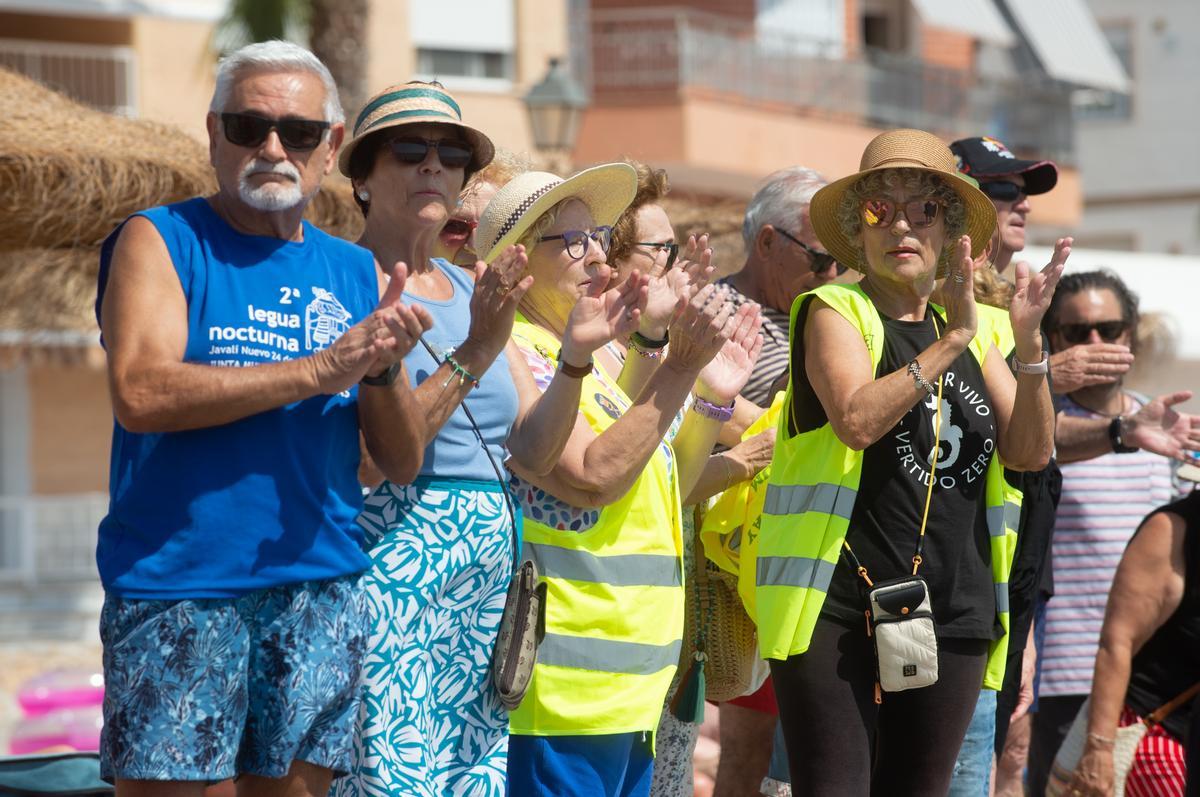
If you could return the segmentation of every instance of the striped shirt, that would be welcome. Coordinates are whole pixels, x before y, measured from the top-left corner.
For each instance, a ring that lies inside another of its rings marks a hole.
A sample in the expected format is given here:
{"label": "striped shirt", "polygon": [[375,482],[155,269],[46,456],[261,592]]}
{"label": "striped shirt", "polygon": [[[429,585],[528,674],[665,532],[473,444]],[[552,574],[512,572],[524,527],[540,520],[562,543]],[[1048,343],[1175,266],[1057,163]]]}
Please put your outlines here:
{"label": "striped shirt", "polygon": [[[1158,455],[1141,451],[1123,454],[1109,453],[1093,459],[1061,465],[1063,486],[1052,538],[1052,562],[1055,593],[1047,604],[1039,696],[1083,695],[1090,692],[1102,621],[1115,570],[1129,540],[1146,515],[1175,498],[1171,460]],[[1068,416],[1094,419],[1104,417],[1078,406],[1066,396],[1058,399],[1058,410]],[[1129,394],[1136,408],[1145,403],[1143,398]]]}
{"label": "striped shirt", "polygon": [[[761,304],[763,346],[751,376],[741,393],[742,397],[764,408],[769,407],[774,396],[773,385],[789,369],[789,340],[790,314]],[[752,301],[728,282],[722,281],[720,285],[724,288],[730,301],[737,307]]]}

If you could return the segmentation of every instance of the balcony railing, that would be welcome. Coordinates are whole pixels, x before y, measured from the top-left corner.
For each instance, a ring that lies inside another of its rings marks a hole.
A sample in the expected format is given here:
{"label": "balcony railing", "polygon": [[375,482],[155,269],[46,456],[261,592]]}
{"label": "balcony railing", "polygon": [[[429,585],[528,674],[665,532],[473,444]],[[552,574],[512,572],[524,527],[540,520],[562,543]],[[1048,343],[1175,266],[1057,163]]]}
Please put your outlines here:
{"label": "balcony railing", "polygon": [[128,47],[89,45],[7,39],[0,39],[0,65],[39,81],[85,104],[107,112],[133,117],[137,111],[134,51]]}
{"label": "balcony railing", "polygon": [[100,492],[69,495],[41,496],[0,496],[0,583],[16,583],[31,586],[58,581],[98,580],[95,559],[97,527],[107,510],[108,496]]}
{"label": "balcony railing", "polygon": [[1074,161],[1073,126],[1069,90],[1039,74],[1023,75],[1018,82],[987,78],[971,72],[931,65],[906,56],[876,50],[847,54],[841,42],[756,30],[753,25],[695,11],[671,9],[649,9],[637,11],[596,11],[592,15],[591,86],[596,103],[637,101],[671,92],[709,93],[743,101],[749,100],[808,115],[852,121],[876,127],[917,127],[950,137],[985,133],[1003,139],[1011,148],[1037,152],[1039,156],[1067,163]]}

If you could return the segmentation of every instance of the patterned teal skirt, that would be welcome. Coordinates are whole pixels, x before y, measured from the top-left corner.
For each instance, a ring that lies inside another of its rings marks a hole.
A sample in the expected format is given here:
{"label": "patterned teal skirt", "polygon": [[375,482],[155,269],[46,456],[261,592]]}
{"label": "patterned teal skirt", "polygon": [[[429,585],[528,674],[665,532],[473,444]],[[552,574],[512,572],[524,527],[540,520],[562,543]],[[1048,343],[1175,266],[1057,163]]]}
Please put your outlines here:
{"label": "patterned teal skirt", "polygon": [[504,494],[497,482],[421,477],[410,486],[385,483],[371,493],[358,520],[373,564],[362,580],[369,602],[372,629],[364,662],[364,695],[351,774],[335,781],[332,793],[339,797],[354,795],[404,795],[472,797],[504,797],[509,719],[491,687],[489,666],[512,570],[512,528]]}

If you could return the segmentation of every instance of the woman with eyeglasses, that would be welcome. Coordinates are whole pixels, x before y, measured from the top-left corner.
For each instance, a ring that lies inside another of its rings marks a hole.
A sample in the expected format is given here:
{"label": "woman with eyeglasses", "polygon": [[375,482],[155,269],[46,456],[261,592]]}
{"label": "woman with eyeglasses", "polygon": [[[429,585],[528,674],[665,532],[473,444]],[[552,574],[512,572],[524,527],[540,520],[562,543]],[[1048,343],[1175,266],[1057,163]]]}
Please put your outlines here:
{"label": "woman with eyeglasses", "polygon": [[[1005,599],[1017,521],[1006,500],[1001,463],[1018,470],[1044,467],[1052,448],[1053,414],[1039,329],[1069,252],[1070,239],[1058,241],[1052,261],[1038,274],[1021,265],[1009,313],[1016,345],[1015,375],[976,320],[973,264],[996,228],[995,208],[958,170],[947,145],[923,130],[894,130],[875,137],[864,150],[859,171],[824,187],[811,198],[810,219],[820,241],[837,260],[864,275],[857,285],[825,284],[793,304],[790,378],[778,434],[756,554],[756,604],[760,651],[770,662],[795,794],[944,794],[982,685],[997,690],[1003,677],[1008,615]],[[946,277],[943,308],[929,301],[938,277]],[[887,646],[896,631],[913,643]]]}
{"label": "woman with eyeglasses", "polygon": [[[649,273],[648,300],[637,330],[624,340],[614,340],[597,353],[597,363],[629,395],[637,395],[662,361],[668,345],[666,332],[681,295],[707,282],[712,270],[706,250],[708,237],[690,238],[681,253],[672,224],[660,201],[670,189],[666,172],[629,159],[625,160],[637,172],[637,190],[632,202],[615,222],[608,258],[621,282],[637,269]],[[690,495],[681,496],[684,509],[682,516],[684,573],[694,572],[696,540],[693,521],[695,506],[735,484],[753,478],[769,463],[774,439],[773,428],[742,442],[741,433],[762,414],[763,409],[740,396],[735,398],[733,419],[722,425],[718,441],[729,448],[710,456]],[[701,726],[676,718],[669,705],[692,658],[685,646],[684,659],[666,697],[660,718],[651,796],[658,797],[693,794],[692,757]],[[685,402],[669,434],[677,431],[689,405]],[[688,601],[697,600],[688,582]]]}
{"label": "woman with eyeglasses", "polygon": [[[1032,788],[1044,790],[1056,752],[1091,688],[1107,598],[1122,554],[1142,518],[1176,496],[1172,460],[1151,450],[1171,451],[1161,442],[1172,441],[1177,457],[1200,441],[1200,429],[1192,431],[1190,418],[1176,413],[1170,406],[1192,396],[1186,391],[1152,400],[1125,388],[1120,377],[1110,383],[1082,387],[1057,398],[1058,425],[1056,454],[1063,474],[1062,492],[1051,542],[1054,597],[1039,606],[1035,635],[1039,652],[1039,688],[1030,741],[1029,780]],[[1067,351],[1070,347],[1101,342],[1126,346],[1137,354],[1138,299],[1117,276],[1104,270],[1068,274],[1063,279],[1043,323],[1052,354]],[[1107,427],[1107,435],[1094,434],[1096,426]]]}
{"label": "woman with eyeglasses", "polygon": [[[491,259],[516,242],[526,248],[531,286],[523,297],[513,335],[540,388],[548,385],[556,373],[569,373],[583,381],[578,422],[564,451],[550,470],[537,472],[513,463],[514,485],[524,518],[524,554],[536,563],[547,588],[545,630],[528,692],[511,716],[508,785],[511,794],[553,797],[644,797],[649,790],[659,712],[680,658],[684,612],[680,497],[688,495],[699,478],[722,423],[732,415],[732,402],[748,376],[758,350],[758,308],[732,309],[711,285],[679,295],[667,333],[672,341],[659,367],[636,396],[625,394],[614,375],[590,358],[580,359],[564,348],[564,324],[582,295],[614,278],[608,259],[613,225],[637,192],[637,173],[626,163],[595,166],[565,180],[541,171],[518,176],[496,194],[483,214],[477,234],[481,253]],[[629,313],[625,335],[637,329],[645,305]],[[693,402],[672,437],[672,426],[690,393]],[[622,284],[645,286],[645,278],[634,269]]]}
{"label": "woman with eyeglasses", "polygon": [[[353,770],[335,783],[334,794],[505,794],[507,716],[491,682],[489,664],[512,571],[519,520],[507,489],[506,463],[540,474],[554,466],[575,428],[582,380],[563,372],[539,389],[510,337],[518,304],[533,281],[524,274],[528,258],[518,245],[496,252],[490,267],[477,263],[472,274],[432,254],[440,232],[454,209],[465,180],[490,162],[494,146],[484,134],[461,122],[459,106],[441,84],[417,82],[389,87],[371,99],[357,117],[354,136],[340,155],[339,167],[350,179],[366,225],[359,243],[374,253],[379,262],[406,273],[405,300],[425,307],[435,323],[404,361],[418,409],[426,420],[424,464],[416,481],[406,485],[382,481],[366,456],[359,474],[372,489],[358,520],[373,567],[362,577],[371,612]],[[582,293],[563,321],[562,352],[569,362],[582,361],[637,321],[642,284],[634,279],[622,289],[610,289],[599,280]]]}

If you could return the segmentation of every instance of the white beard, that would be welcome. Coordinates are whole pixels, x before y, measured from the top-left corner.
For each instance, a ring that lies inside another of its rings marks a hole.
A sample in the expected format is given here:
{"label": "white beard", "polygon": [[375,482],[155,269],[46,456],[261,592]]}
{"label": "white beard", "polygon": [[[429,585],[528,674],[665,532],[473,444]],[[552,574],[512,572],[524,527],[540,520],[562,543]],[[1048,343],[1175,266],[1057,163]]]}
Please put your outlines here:
{"label": "white beard", "polygon": [[[244,203],[257,210],[267,212],[275,212],[289,210],[297,206],[305,199],[300,184],[301,175],[294,165],[286,161],[274,163],[256,159],[246,165],[239,176],[238,187],[239,196]],[[279,183],[271,182],[256,186],[250,183],[250,176],[262,173],[280,174],[291,179],[291,183]]]}

